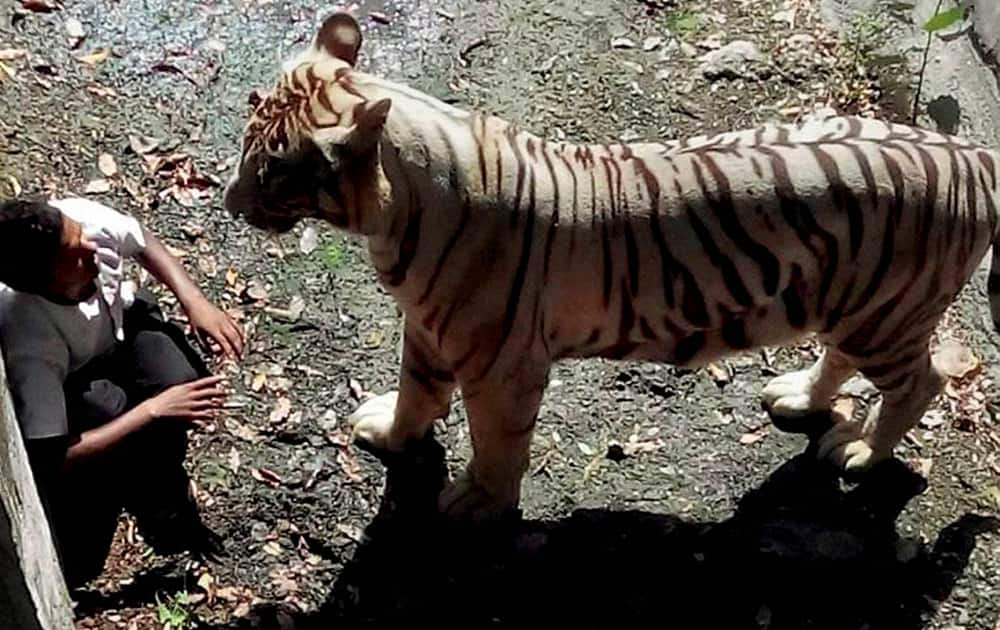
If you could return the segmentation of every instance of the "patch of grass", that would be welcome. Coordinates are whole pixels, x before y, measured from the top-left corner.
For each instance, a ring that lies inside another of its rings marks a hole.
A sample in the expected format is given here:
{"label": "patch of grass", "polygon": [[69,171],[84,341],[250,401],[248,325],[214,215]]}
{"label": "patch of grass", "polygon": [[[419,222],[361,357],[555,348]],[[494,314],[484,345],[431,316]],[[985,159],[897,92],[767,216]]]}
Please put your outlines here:
{"label": "patch of grass", "polygon": [[874,14],[859,14],[852,19],[842,37],[843,50],[848,53],[855,64],[862,66],[868,66],[875,52],[884,42],[887,25],[885,14],[878,13]]}
{"label": "patch of grass", "polygon": [[194,627],[194,619],[189,609],[189,597],[187,591],[181,591],[161,602],[159,595],[156,596],[158,620],[165,630],[188,630]]}
{"label": "patch of grass", "polygon": [[691,10],[679,10],[664,15],[664,25],[672,34],[683,37],[692,35],[698,32],[704,23],[701,14]]}
{"label": "patch of grass", "polygon": [[329,271],[335,272],[341,269],[346,262],[347,257],[343,241],[339,239],[325,246],[322,251],[322,259],[324,264]]}

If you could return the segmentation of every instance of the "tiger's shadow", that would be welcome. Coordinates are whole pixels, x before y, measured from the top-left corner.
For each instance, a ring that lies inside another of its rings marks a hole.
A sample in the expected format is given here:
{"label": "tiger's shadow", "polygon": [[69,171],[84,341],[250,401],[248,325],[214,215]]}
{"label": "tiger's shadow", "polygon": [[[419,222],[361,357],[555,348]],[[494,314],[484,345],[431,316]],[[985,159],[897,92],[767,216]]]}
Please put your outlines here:
{"label": "tiger's shadow", "polygon": [[461,622],[464,626],[526,627],[529,622],[554,623],[573,628],[652,627],[762,628],[922,628],[963,572],[980,533],[1000,529],[998,520],[967,514],[944,529],[930,548],[899,536],[895,521],[908,502],[927,487],[925,481],[896,459],[883,463],[852,489],[844,489],[838,478],[807,451],[779,467],[761,485],[742,497],[733,516],[720,522],[695,522],[671,515],[634,511],[582,510],[555,521],[521,520],[487,529],[461,529],[443,524],[433,511],[434,497],[442,482],[443,460],[432,445],[423,455],[408,461],[387,462],[387,490],[380,510],[323,606],[309,614],[290,616],[273,608],[256,610],[245,627],[314,629],[347,626]]}

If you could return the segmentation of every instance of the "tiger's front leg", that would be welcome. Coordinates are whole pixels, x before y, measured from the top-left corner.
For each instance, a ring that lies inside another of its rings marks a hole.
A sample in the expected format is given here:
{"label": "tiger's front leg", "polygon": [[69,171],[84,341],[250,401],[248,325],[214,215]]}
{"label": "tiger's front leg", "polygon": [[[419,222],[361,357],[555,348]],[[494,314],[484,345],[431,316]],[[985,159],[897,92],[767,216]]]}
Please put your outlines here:
{"label": "tiger's front leg", "polygon": [[547,379],[547,371],[525,362],[518,374],[494,378],[477,383],[472,391],[463,386],[472,442],[473,456],[463,473],[444,489],[439,498],[439,507],[449,518],[478,522],[494,520],[516,509],[520,500],[522,479],[528,467],[531,441]]}
{"label": "tiger's front leg", "polygon": [[450,409],[450,400],[456,386],[454,378],[443,362],[423,343],[419,332],[407,327],[404,333],[403,351],[398,389],[370,399],[361,404],[348,419],[353,426],[352,436],[355,443],[372,452],[402,452],[410,442],[419,440],[426,435],[436,420],[447,416]]}

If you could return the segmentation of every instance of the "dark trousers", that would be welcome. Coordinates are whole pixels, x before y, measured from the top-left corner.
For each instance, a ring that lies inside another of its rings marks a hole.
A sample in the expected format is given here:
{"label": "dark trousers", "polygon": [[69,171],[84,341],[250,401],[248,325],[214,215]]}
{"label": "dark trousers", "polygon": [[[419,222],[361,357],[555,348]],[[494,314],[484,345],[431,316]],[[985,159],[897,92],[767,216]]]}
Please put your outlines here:
{"label": "dark trousers", "polygon": [[[178,536],[198,514],[189,490],[189,477],[183,465],[187,449],[187,423],[169,418],[158,420],[130,436],[110,452],[51,477],[45,492],[53,532],[63,563],[65,578],[72,588],[101,574],[120,515],[124,509],[134,516],[145,539],[159,553],[177,552]],[[143,295],[125,313],[125,338],[111,355],[93,362],[70,376],[65,386],[67,410],[74,435],[106,423],[168,388],[209,374],[178,328],[164,321],[151,296]]]}

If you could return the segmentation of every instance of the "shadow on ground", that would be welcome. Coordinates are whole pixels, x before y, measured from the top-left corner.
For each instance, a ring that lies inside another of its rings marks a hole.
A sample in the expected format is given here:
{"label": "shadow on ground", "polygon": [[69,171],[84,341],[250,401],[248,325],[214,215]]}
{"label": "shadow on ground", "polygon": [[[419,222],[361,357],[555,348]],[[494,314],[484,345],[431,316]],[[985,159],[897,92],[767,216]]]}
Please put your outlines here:
{"label": "shadow on ground", "polygon": [[443,465],[436,457],[424,457],[419,463],[389,462],[386,497],[362,544],[321,609],[304,615],[272,607],[258,608],[235,629],[313,630],[349,626],[459,622],[471,627],[524,627],[527,622],[557,622],[564,627],[685,627],[766,628],[921,628],[964,570],[979,534],[1000,529],[1000,520],[967,514],[944,529],[931,547],[898,535],[895,522],[905,505],[926,487],[924,479],[894,459],[873,470],[863,481],[849,488],[807,451],[778,468],[763,484],[742,498],[733,517],[720,522],[691,522],[675,516],[635,511],[582,510],[552,522],[525,520],[487,530],[463,531],[443,525],[430,511]]}

